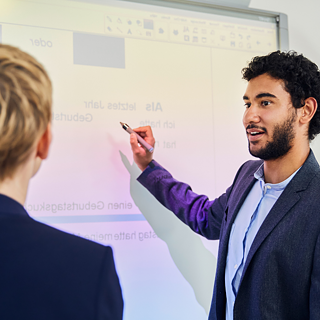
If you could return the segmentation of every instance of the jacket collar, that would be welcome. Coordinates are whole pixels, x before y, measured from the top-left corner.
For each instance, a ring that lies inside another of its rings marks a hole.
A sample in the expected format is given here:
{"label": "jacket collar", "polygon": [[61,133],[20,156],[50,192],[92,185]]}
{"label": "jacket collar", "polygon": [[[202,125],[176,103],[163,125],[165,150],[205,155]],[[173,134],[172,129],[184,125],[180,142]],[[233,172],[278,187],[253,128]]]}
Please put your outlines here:
{"label": "jacket collar", "polygon": [[2,194],[0,194],[0,216],[7,214],[13,215],[21,215],[25,216],[28,215],[26,211],[22,205],[16,201],[9,197]]}

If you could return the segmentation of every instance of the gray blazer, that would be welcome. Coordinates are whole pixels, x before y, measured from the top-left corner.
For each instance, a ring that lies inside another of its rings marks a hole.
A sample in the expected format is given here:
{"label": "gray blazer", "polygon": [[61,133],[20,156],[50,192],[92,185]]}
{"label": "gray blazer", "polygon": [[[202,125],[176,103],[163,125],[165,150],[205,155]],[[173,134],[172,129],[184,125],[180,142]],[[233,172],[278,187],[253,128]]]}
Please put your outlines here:
{"label": "gray blazer", "polygon": [[[245,265],[234,307],[234,320],[257,320],[261,319],[276,320],[285,320],[320,319],[320,168],[311,150],[305,163],[285,189],[269,213],[258,232],[250,249]],[[138,179],[161,203],[176,214],[178,218],[188,225],[196,232],[209,239],[220,239],[217,269],[213,296],[209,320],[225,320],[226,295],[225,290],[225,271],[229,237],[232,225],[245,199],[256,180],[253,175],[263,161],[249,161],[243,164],[238,171],[233,183],[222,196],[210,202],[207,197],[193,193],[190,186],[174,179],[169,172],[153,161]]]}

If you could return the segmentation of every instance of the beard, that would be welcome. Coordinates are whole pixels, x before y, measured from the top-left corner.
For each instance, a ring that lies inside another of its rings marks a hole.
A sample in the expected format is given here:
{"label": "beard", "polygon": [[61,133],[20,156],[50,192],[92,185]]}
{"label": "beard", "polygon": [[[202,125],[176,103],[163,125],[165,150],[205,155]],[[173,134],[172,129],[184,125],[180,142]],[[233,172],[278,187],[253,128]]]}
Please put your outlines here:
{"label": "beard", "polygon": [[[257,157],[263,160],[274,160],[284,156],[288,153],[292,146],[292,140],[294,139],[295,135],[293,124],[296,118],[296,114],[294,110],[292,115],[281,124],[276,124],[274,127],[272,139],[271,141],[267,141],[266,146],[253,152],[250,148],[250,141],[248,146],[250,154],[255,157]],[[266,133],[266,129],[257,127],[255,125],[251,125],[247,128],[256,128],[263,129]]]}

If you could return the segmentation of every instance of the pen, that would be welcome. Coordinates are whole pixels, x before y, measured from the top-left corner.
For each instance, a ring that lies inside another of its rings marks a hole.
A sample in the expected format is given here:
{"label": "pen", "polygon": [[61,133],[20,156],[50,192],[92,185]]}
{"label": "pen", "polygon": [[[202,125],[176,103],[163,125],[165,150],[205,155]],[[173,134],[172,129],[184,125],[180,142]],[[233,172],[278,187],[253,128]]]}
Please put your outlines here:
{"label": "pen", "polygon": [[121,125],[123,129],[127,131],[129,134],[134,133],[136,135],[139,142],[142,145],[151,153],[153,152],[154,148],[149,144],[137,133],[130,128],[127,124],[120,122]]}

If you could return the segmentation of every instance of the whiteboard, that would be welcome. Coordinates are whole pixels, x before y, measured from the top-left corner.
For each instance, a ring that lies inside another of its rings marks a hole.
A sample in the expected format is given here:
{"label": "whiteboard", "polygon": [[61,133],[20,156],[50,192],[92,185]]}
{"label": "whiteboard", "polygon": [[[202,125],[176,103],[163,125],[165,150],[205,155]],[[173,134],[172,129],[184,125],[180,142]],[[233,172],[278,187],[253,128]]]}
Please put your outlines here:
{"label": "whiteboard", "polygon": [[210,308],[217,255],[217,241],[208,241],[195,234],[158,203],[135,181],[140,171],[133,163],[129,142],[129,135],[120,127],[120,121],[134,127],[151,125],[156,139],[154,157],[178,179],[188,182],[195,192],[208,195],[212,199],[221,194],[231,183],[238,167],[249,158],[245,133],[241,120],[244,109],[242,98],[247,83],[241,79],[241,70],[253,56],[262,55],[287,46],[286,15],[238,8],[227,8],[200,3],[153,1],[128,2],[124,1],[2,0],[0,6],[0,42],[17,46],[34,56],[44,65],[53,82],[53,141],[49,157],[31,183],[25,207],[32,217],[62,230],[112,247],[125,301],[124,320],[206,319]]}

